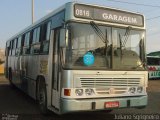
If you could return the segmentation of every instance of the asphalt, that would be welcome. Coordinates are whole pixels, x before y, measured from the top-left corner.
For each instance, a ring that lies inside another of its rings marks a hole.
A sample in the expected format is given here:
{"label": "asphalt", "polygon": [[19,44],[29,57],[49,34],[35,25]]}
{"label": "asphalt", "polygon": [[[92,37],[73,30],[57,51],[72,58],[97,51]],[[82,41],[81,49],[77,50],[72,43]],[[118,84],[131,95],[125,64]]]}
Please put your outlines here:
{"label": "asphalt", "polygon": [[[0,119],[5,120],[114,120],[118,119],[121,120],[118,115],[126,115],[132,118],[127,118],[129,119],[134,120],[138,120],[138,118],[133,118],[134,115],[155,115],[159,116],[159,118],[155,118],[152,120],[160,120],[160,80],[153,80],[149,81],[149,86],[147,90],[148,92],[149,97],[148,102],[148,106],[144,109],[133,109],[135,108],[119,109],[115,110],[110,113],[107,113],[103,111],[97,112],[89,112],[73,113],[60,116],[55,114],[51,112],[46,116],[42,115],[37,104],[35,100],[34,100],[24,93],[18,89],[14,87],[11,87],[8,81],[9,80],[6,80],[4,76],[0,76]],[[145,119],[148,120],[150,119]]]}

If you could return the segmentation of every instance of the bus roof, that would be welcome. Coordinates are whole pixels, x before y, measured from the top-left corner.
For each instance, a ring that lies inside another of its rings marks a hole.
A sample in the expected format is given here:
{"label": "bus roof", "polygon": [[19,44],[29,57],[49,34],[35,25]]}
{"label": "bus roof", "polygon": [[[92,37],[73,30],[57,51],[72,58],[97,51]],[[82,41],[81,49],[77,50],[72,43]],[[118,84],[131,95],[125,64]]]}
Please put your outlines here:
{"label": "bus roof", "polygon": [[154,57],[152,56],[160,57],[160,51],[157,51],[149,53],[146,55],[149,56]]}
{"label": "bus roof", "polygon": [[160,56],[147,56],[147,58],[160,58]]}
{"label": "bus roof", "polygon": [[125,12],[133,14],[142,15],[144,19],[144,16],[143,15],[139,13],[133,12],[126,10],[124,10],[116,8],[108,7],[99,5],[91,4],[87,4],[79,2],[69,2],[67,3],[66,3],[60,7],[55,10],[52,11],[52,12],[38,20],[38,21],[35,22],[31,25],[21,31],[9,39],[8,41],[15,39],[17,36],[18,38],[18,35],[24,34],[26,31],[36,26],[42,22],[48,19],[56,14],[61,11],[65,9],[66,9],[67,6],[77,4],[86,5],[96,7],[106,8],[107,10],[107,8],[110,9],[117,10],[118,11]]}

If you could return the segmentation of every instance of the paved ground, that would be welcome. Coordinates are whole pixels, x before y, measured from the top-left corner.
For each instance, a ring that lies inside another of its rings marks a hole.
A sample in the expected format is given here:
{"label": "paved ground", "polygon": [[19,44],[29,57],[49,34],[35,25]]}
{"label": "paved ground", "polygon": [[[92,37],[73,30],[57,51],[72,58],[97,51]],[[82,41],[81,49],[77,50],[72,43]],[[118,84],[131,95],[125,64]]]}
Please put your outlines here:
{"label": "paved ground", "polygon": [[[160,80],[155,80],[149,81],[148,93],[149,95],[149,102],[148,106],[144,109],[132,109],[134,108],[128,109],[123,109],[115,110],[109,114],[105,112],[94,112],[80,113],[66,114],[68,115],[59,116],[52,113],[47,116],[43,116],[40,112],[38,106],[35,101],[28,96],[22,92],[15,88],[10,87],[8,81],[3,77],[5,76],[0,76],[0,119],[5,120],[112,120],[117,119],[121,120],[118,115],[123,115],[124,119],[124,117],[128,117],[128,120],[138,120],[138,117],[144,117],[141,115],[148,114],[156,114],[152,120],[160,120],[160,116],[155,116],[159,114],[160,114]],[[128,116],[124,116],[125,115],[127,115]],[[11,119],[6,119],[9,118]]]}

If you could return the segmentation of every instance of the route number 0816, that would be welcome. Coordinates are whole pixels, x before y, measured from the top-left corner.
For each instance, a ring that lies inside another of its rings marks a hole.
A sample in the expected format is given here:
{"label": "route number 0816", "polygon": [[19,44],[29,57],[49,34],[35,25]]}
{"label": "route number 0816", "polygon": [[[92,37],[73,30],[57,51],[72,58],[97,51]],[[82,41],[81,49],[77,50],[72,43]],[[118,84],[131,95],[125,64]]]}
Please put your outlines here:
{"label": "route number 0816", "polygon": [[76,15],[79,16],[89,17],[90,16],[90,12],[86,10],[84,10],[76,9]]}

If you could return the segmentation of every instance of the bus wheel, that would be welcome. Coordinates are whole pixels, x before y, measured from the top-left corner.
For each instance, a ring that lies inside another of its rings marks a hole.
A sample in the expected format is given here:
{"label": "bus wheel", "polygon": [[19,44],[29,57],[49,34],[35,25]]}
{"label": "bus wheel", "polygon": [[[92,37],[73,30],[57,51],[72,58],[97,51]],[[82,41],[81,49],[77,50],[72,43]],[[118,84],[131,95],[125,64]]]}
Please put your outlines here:
{"label": "bus wheel", "polygon": [[41,111],[43,114],[47,114],[48,113],[47,106],[47,98],[46,89],[45,82],[41,81],[40,81],[38,93],[38,99],[39,107]]}

